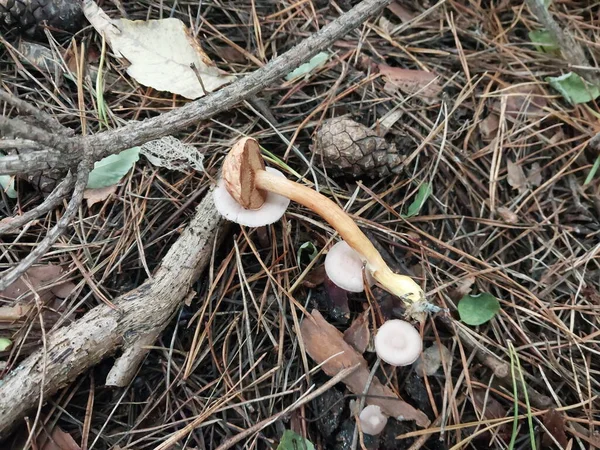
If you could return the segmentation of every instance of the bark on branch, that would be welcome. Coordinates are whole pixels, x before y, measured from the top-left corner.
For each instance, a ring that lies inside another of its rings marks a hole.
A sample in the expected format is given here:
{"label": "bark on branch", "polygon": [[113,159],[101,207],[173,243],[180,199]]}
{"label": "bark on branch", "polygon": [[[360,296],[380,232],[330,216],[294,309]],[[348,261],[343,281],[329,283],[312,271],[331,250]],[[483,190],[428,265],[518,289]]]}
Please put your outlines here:
{"label": "bark on branch", "polygon": [[97,306],[77,321],[48,335],[46,351],[42,348],[31,355],[8,374],[0,388],[0,440],[6,438],[11,429],[31,410],[38,404],[41,393],[47,398],[71,382],[79,375],[119,349],[150,333],[159,333],[164,329],[178,306],[209,261],[215,237],[222,223],[209,192],[200,204],[192,221],[164,258],[152,279],[148,280],[139,287],[115,300],[117,311],[105,305]]}

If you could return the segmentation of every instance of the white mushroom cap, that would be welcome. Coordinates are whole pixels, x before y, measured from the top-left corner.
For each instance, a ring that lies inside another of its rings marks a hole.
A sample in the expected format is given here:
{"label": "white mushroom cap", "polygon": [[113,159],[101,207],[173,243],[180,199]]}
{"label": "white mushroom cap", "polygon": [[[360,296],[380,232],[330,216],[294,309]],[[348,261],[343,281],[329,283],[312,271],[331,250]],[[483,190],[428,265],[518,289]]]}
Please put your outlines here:
{"label": "white mushroom cap", "polygon": [[[216,208],[222,216],[229,220],[245,226],[253,227],[257,227],[271,224],[279,220],[285,212],[290,202],[289,198],[270,192],[267,193],[265,202],[260,208],[253,210],[243,208],[229,193],[226,188],[224,180],[220,178],[213,192],[213,197]],[[285,177],[282,173],[275,169],[267,167],[266,170],[278,176]]]}
{"label": "white mushroom cap", "polygon": [[422,348],[422,340],[418,331],[408,322],[401,320],[388,320],[378,330],[374,340],[375,348],[377,354],[382,360],[391,365],[396,366],[403,366],[412,364],[420,356]]}
{"label": "white mushroom cap", "polygon": [[[363,262],[360,254],[349,246],[345,241],[340,241],[333,246],[329,251],[325,260],[325,269],[328,276],[334,284],[349,292],[361,292],[364,290],[363,277]],[[373,284],[372,276],[366,270],[366,276],[369,286]]]}
{"label": "white mushroom cap", "polygon": [[381,412],[381,408],[376,405],[367,405],[361,412],[359,416],[360,425],[363,433],[371,435],[376,435],[382,432],[386,425],[388,420],[386,416]]}

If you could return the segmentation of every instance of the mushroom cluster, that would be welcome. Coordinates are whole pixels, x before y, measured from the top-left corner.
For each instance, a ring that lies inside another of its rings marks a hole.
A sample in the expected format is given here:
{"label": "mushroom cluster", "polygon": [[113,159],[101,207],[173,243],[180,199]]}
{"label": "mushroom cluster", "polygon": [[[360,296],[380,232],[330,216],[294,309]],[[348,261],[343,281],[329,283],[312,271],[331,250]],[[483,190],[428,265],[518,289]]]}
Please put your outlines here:
{"label": "mushroom cluster", "polygon": [[414,280],[407,276],[394,273],[385,262],[377,250],[348,214],[327,197],[306,186],[289,180],[273,169],[266,168],[257,141],[252,138],[246,137],[237,142],[223,161],[222,176],[213,192],[216,208],[226,218],[246,226],[260,226],[270,224],[280,219],[291,200],[301,204],[316,213],[329,223],[339,234],[343,240],[330,251],[325,265],[336,269],[327,273],[333,282],[350,291],[359,292],[363,290],[362,268],[365,268],[367,281],[371,283],[376,282],[389,292],[401,298],[410,310],[421,313],[426,303],[422,289]]}

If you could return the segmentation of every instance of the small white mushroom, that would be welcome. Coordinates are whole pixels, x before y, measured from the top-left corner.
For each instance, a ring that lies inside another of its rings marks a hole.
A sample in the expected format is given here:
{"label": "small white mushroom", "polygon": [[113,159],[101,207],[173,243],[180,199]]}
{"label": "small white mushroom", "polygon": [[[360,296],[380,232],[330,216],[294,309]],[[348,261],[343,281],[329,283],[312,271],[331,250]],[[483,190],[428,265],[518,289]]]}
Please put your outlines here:
{"label": "small white mushroom", "polygon": [[361,429],[363,433],[371,435],[376,435],[382,432],[386,425],[388,420],[386,416],[381,412],[381,408],[376,405],[368,405],[360,412],[359,418]]}
{"label": "small white mushroom", "polygon": [[[364,292],[363,273],[363,266],[364,264],[360,255],[357,251],[353,249],[344,241],[340,241],[333,246],[329,251],[325,259],[325,269],[328,276],[334,284],[349,292]],[[372,278],[367,270],[367,281],[372,285]]]}
{"label": "small white mushroom", "polygon": [[[235,200],[226,189],[225,183],[225,179],[220,179],[213,191],[213,195],[215,206],[219,213],[227,219],[242,225],[253,227],[257,227],[271,224],[276,222],[282,217],[290,203],[289,199],[281,195],[271,192],[267,192],[265,202],[257,209],[246,209]],[[268,167],[264,170],[277,176],[284,177],[284,174],[273,168]]]}
{"label": "small white mushroom", "polygon": [[375,337],[374,341],[376,353],[382,360],[391,365],[396,366],[402,366],[409,365],[416,361],[421,354],[422,346],[422,340],[418,331],[408,322],[396,319],[387,321],[379,328]]}

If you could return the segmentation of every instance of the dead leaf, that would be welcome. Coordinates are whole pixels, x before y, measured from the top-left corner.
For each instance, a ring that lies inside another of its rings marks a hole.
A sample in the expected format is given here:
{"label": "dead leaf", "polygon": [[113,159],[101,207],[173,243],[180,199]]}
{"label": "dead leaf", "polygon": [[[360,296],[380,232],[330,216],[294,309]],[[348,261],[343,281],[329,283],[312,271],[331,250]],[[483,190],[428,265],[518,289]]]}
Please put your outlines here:
{"label": "dead leaf", "polygon": [[520,193],[526,192],[527,188],[527,179],[524,172],[523,168],[515,163],[509,159],[507,162],[507,181],[510,186],[514,189],[518,189]]}
{"label": "dead leaf", "polygon": [[104,188],[85,189],[83,194],[83,198],[87,200],[87,205],[89,209],[95,204],[99,202],[103,202],[116,192],[118,185],[112,185]]}
{"label": "dead leaf", "polygon": [[457,286],[453,289],[450,290],[449,295],[453,301],[457,302],[463,297],[471,292],[471,287],[476,281],[474,277],[469,277],[464,279],[457,283]]}
{"label": "dead leaf", "polygon": [[53,429],[51,437],[47,439],[47,436],[40,437],[40,440],[46,438],[47,440],[41,449],[42,450],[81,450],[81,448],[76,442],[71,435],[57,427]]}
{"label": "dead leaf", "polygon": [[530,184],[534,187],[537,187],[541,185],[543,181],[541,171],[541,167],[539,163],[535,162],[536,163],[533,163],[529,171],[528,170],[528,175],[527,179]]}
{"label": "dead leaf", "polygon": [[420,70],[403,69],[380,64],[378,65],[380,73],[391,86],[388,87],[396,88],[409,95],[416,95],[420,98],[426,100],[436,99],[439,95],[442,89],[438,81],[438,77],[433,73]]}
{"label": "dead leaf", "polygon": [[325,279],[327,278],[324,263],[314,268],[303,278],[302,285],[309,288],[315,288],[320,285],[324,283]]}
{"label": "dead leaf", "polygon": [[394,28],[394,24],[391,23],[388,19],[383,16],[381,16],[379,20],[379,26],[385,33],[389,35],[392,31]]}
{"label": "dead leaf", "polygon": [[491,141],[497,134],[499,127],[499,117],[496,113],[491,113],[479,123],[479,129],[482,139],[487,142]]}
{"label": "dead leaf", "polygon": [[518,215],[509,209],[505,207],[499,207],[496,211],[500,217],[505,223],[514,224],[518,223]]}
{"label": "dead leaf", "polygon": [[[547,430],[560,445],[564,449],[566,449],[568,445],[568,439],[565,432],[565,419],[562,413],[555,410],[556,409],[551,409],[543,415],[543,423]],[[545,448],[549,448],[555,445],[553,439],[545,432],[542,437],[542,444]]]}
{"label": "dead leaf", "polygon": [[246,56],[241,52],[235,48],[230,46],[225,46],[217,49],[218,55],[228,62],[232,63],[245,64],[247,60]]}
{"label": "dead leaf", "polygon": [[434,344],[424,350],[421,355],[415,363],[415,373],[422,378],[423,374],[431,376],[437,372],[443,362],[449,363],[452,356],[448,348],[443,345]]}
{"label": "dead leaf", "polygon": [[[360,364],[359,368],[343,380],[350,391],[357,395],[363,395],[370,372],[366,360],[343,339],[343,334],[326,321],[318,310],[314,311],[301,322],[300,331],[307,353],[323,370],[328,376],[336,376],[341,370]],[[414,420],[418,426],[425,427],[429,425],[430,421],[424,413],[398,398],[394,391],[384,385],[375,377],[372,382],[366,397],[366,404],[379,406],[384,413],[399,420]]]}
{"label": "dead leaf", "polygon": [[141,84],[158,90],[178,94],[190,99],[196,99],[222,86],[235,80],[235,76],[227,75],[218,68],[204,52],[181,20],[174,18],[143,21],[132,21],[125,19],[112,20],[103,12],[93,0],[85,0],[83,9],[86,17],[99,34],[103,35],[117,57],[123,57],[131,63],[126,72]]}
{"label": "dead leaf", "polygon": [[404,7],[397,1],[392,1],[387,7],[391,12],[403,22],[408,22],[418,16],[415,13],[408,10]]}
{"label": "dead leaf", "polygon": [[64,282],[51,287],[49,286],[57,281],[62,275],[63,270],[61,266],[49,264],[45,265],[32,267],[23,275],[3,291],[0,291],[0,297],[9,300],[18,301],[21,303],[25,303],[33,298],[34,293],[29,289],[28,283],[40,297],[42,301],[47,301],[51,300],[56,296],[64,295],[65,291],[69,293],[76,287],[72,282]]}
{"label": "dead leaf", "polygon": [[361,354],[365,352],[369,344],[370,336],[368,317],[368,311],[365,311],[364,313],[357,317],[343,335],[344,340],[349,344],[357,351]]}
{"label": "dead leaf", "polygon": [[[540,88],[535,85],[517,85],[504,89],[502,89],[499,94],[506,98],[506,108],[505,112],[508,117],[515,118],[519,116],[530,117],[539,117],[545,115],[544,108],[547,108],[547,102]],[[495,102],[492,108],[499,112],[501,108],[500,102]]]}

